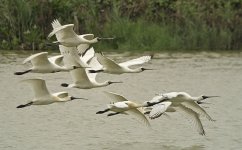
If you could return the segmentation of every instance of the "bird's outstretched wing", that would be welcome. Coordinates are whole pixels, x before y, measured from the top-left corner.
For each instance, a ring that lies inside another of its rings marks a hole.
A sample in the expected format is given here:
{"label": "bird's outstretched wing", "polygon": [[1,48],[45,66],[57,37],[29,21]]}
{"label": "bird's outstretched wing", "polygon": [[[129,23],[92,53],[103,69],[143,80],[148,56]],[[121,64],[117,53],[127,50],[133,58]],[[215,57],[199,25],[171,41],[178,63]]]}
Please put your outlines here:
{"label": "bird's outstretched wing", "polygon": [[85,68],[80,68],[72,70],[70,72],[73,82],[77,84],[82,84],[84,87],[84,85],[88,86],[91,85],[91,82],[88,76],[87,75],[87,74],[85,70]]}
{"label": "bird's outstretched wing", "polygon": [[83,34],[81,35],[78,36],[84,39],[89,40],[95,39],[94,38],[94,34]]}
{"label": "bird's outstretched wing", "polygon": [[[91,47],[91,49],[90,47],[82,57],[81,55],[82,60],[86,63],[89,63],[91,59],[95,56],[95,52],[93,47]],[[78,52],[79,52],[79,51],[78,50]]]}
{"label": "bird's outstretched wing", "polygon": [[68,92],[64,91],[63,92],[53,93],[52,95],[56,96],[60,98],[65,98],[69,95]]}
{"label": "bird's outstretched wing", "polygon": [[130,66],[142,64],[147,62],[151,60],[151,56],[144,56],[134,59],[121,63],[119,63],[120,66],[129,67]]}
{"label": "bird's outstretched wing", "polygon": [[74,24],[61,25],[58,20],[54,20],[52,23],[53,30],[48,36],[48,38],[53,37],[51,36],[56,35],[57,40],[60,41],[64,38],[70,38],[76,36],[76,34],[73,29],[74,25]]}
{"label": "bird's outstretched wing", "polygon": [[154,105],[152,110],[150,112],[149,117],[150,119],[154,119],[159,117],[164,113],[165,113],[168,108],[172,103],[172,102],[167,101],[169,102],[164,102]]}
{"label": "bird's outstretched wing", "polygon": [[35,98],[39,98],[47,95],[51,95],[50,94],[46,86],[46,84],[45,80],[41,79],[25,79],[27,80],[22,80],[22,82],[25,82],[30,84],[33,90]]}
{"label": "bird's outstretched wing", "polygon": [[119,65],[112,60],[106,57],[99,53],[94,54],[96,55],[97,59],[104,68],[113,68],[113,69],[117,68],[117,69],[121,68]]}
{"label": "bird's outstretched wing", "polygon": [[77,51],[76,47],[68,47],[61,45],[59,45],[59,47],[60,51],[63,56],[63,60],[65,67],[70,68],[74,66],[81,67],[89,67],[86,63],[81,60],[77,52]]}
{"label": "bird's outstretched wing", "polygon": [[201,116],[205,116],[208,120],[213,121],[214,121],[207,112],[194,101],[186,101],[182,102],[182,106],[183,104],[184,106],[191,109],[197,113]]}
{"label": "bird's outstretched wing", "polygon": [[41,52],[30,56],[23,61],[23,65],[24,64],[28,62],[31,61],[32,65],[36,66],[49,65],[50,63],[48,59],[48,52]]}
{"label": "bird's outstretched wing", "polygon": [[77,50],[79,55],[81,56],[85,55],[85,54],[88,50],[90,48],[90,44],[81,44],[77,46]]}
{"label": "bird's outstretched wing", "polygon": [[[102,64],[101,66],[99,62],[98,62],[96,57],[92,57],[89,63],[89,65],[91,68],[89,69],[98,70],[102,69]],[[97,73],[89,73],[88,69],[90,68],[86,69],[86,73],[90,80],[94,82],[96,82],[96,77]]]}
{"label": "bird's outstretched wing", "polygon": [[63,55],[56,55],[58,56],[53,56],[48,58],[49,61],[54,64],[60,66],[64,64],[62,64],[63,62]]}
{"label": "bird's outstretched wing", "polygon": [[132,109],[131,109],[127,111],[127,113],[135,116],[136,118],[144,123],[145,123],[145,125],[150,127],[151,126],[148,120],[145,115],[144,115],[140,109],[136,108]]}
{"label": "bird's outstretched wing", "polygon": [[194,111],[192,109],[185,107],[187,106],[179,105],[178,107],[174,107],[179,111],[181,112],[190,120],[191,120],[196,129],[199,133],[201,135],[205,135],[205,132],[202,124],[200,118],[199,120],[199,115]]}
{"label": "bird's outstretched wing", "polygon": [[58,19],[55,19],[51,24],[53,28],[54,29],[58,28],[62,26],[59,21]]}
{"label": "bird's outstretched wing", "polygon": [[109,97],[111,97],[109,98],[116,102],[127,101],[129,101],[127,99],[120,95],[115,93],[111,92],[104,91],[105,94]]}

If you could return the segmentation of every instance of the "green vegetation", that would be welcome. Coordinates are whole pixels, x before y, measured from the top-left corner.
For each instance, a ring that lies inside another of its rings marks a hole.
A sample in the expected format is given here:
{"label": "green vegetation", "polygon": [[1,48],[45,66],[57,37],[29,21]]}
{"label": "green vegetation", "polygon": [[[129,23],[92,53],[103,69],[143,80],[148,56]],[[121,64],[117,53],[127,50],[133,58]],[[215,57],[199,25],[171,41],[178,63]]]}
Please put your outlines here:
{"label": "green vegetation", "polygon": [[51,23],[54,19],[59,19],[62,24],[74,23],[76,32],[80,34],[91,33],[101,37],[117,37],[112,41],[104,41],[94,45],[97,48],[101,50],[152,50],[161,51],[196,50],[209,50],[213,51],[220,50],[242,50],[242,0],[151,0],[121,0],[61,0],[1,0],[0,7],[2,14],[0,17],[0,49],[29,49],[44,50],[57,49],[57,47],[47,44],[55,39],[47,40],[48,33],[52,30]]}

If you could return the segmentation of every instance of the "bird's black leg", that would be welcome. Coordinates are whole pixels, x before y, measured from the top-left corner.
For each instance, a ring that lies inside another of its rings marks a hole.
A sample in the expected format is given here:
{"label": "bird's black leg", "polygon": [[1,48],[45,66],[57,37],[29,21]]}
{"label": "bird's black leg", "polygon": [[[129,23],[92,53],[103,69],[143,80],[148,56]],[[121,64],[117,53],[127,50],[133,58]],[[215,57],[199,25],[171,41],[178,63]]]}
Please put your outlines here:
{"label": "bird's black leg", "polygon": [[33,104],[33,102],[29,102],[29,103],[17,106],[16,108],[23,108],[29,106]]}
{"label": "bird's black leg", "polygon": [[111,116],[116,115],[121,113],[119,112],[115,112],[117,113],[110,113],[106,116]]}
{"label": "bird's black leg", "polygon": [[104,109],[106,110],[96,112],[96,114],[102,114],[110,110],[109,107],[108,109]]}
{"label": "bird's black leg", "polygon": [[105,70],[101,69],[99,70],[88,70],[89,73],[96,73],[103,72]]}
{"label": "bird's black leg", "polygon": [[31,71],[31,69],[21,72],[15,72],[14,75],[22,75]]}

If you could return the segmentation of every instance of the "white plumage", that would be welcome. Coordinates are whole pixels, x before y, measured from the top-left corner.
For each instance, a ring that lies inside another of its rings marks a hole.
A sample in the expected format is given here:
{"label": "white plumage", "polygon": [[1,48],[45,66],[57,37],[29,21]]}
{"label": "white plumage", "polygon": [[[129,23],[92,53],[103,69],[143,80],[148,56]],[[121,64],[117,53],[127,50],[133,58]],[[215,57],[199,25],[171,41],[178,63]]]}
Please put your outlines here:
{"label": "white plumage", "polygon": [[17,108],[21,108],[32,105],[46,105],[51,104],[57,102],[65,102],[70,101],[76,99],[85,99],[83,98],[77,98],[70,96],[69,96],[67,92],[60,92],[51,94],[48,90],[46,86],[46,84],[44,80],[40,79],[26,79],[28,80],[24,80],[21,82],[26,82],[30,84],[33,90],[34,96],[33,100],[32,100],[26,104],[17,106]]}
{"label": "white plumage", "polygon": [[53,31],[48,35],[48,38],[53,37],[51,36],[56,35],[56,37],[57,41],[53,43],[59,43],[65,46],[70,47],[75,47],[81,44],[90,44],[98,42],[98,40],[99,39],[95,38],[91,40],[85,39],[85,36],[81,36],[76,34],[73,29],[74,25],[74,24],[61,25],[59,21],[57,19],[52,22]]}
{"label": "white plumage", "polygon": [[181,112],[188,118],[192,121],[195,126],[200,135],[205,135],[205,132],[202,125],[201,120],[198,118],[201,116],[207,117],[206,118],[211,121],[214,121],[205,110],[198,105],[198,103],[207,98],[216,97],[218,96],[205,96],[193,97],[188,94],[189,93],[181,92],[169,92],[171,93],[166,93],[156,96],[151,100],[144,103],[146,103],[151,106],[152,106],[152,108],[149,112],[149,116],[152,120],[153,119],[160,117],[163,113],[168,112],[177,112],[175,111]]}
{"label": "white plumage", "polygon": [[29,72],[38,73],[53,73],[63,71],[68,71],[76,68],[76,66],[68,66],[70,67],[59,66],[60,61],[61,63],[62,56],[60,56],[60,55],[48,58],[48,52],[41,52],[30,56],[23,61],[23,65],[24,64],[28,62],[31,62],[32,66],[31,68],[25,71],[21,72],[15,72],[15,75],[21,75]]}
{"label": "white plumage", "polygon": [[[74,66],[72,65],[79,66],[84,66],[91,67],[89,68],[80,68],[73,70],[70,71],[70,72],[73,82],[72,84],[62,83],[61,86],[66,87],[76,88],[87,89],[99,87],[107,86],[113,83],[120,83],[122,82],[117,82],[107,81],[100,83],[96,81],[96,73],[91,74],[88,70],[91,68],[92,68],[96,68],[98,64],[96,57],[92,57],[90,61],[90,56],[87,57],[82,60],[84,58],[80,57],[79,57],[78,53],[75,47],[66,47],[61,45],[59,46],[60,48],[61,53],[63,56],[63,61],[66,67],[67,66]],[[88,65],[86,62],[86,61],[90,63]]]}
{"label": "white plumage", "polygon": [[141,72],[145,70],[151,70],[153,69],[149,69],[141,67],[140,67],[133,69],[130,68],[130,66],[137,65],[139,65],[147,62],[151,60],[151,56],[144,56],[134,59],[121,63],[117,63],[111,59],[108,58],[99,53],[96,53],[96,55],[97,59],[102,66],[99,70],[92,70],[89,72],[103,72],[113,74],[131,73],[137,73]]}
{"label": "white plumage", "polygon": [[139,104],[128,100],[122,96],[118,94],[111,92],[105,92],[106,95],[113,101],[115,101],[112,103],[107,105],[107,109],[106,109],[103,111],[98,111],[97,114],[101,114],[110,111],[112,111],[116,113],[111,113],[107,115],[110,116],[118,114],[131,114],[135,116],[140,120],[146,124],[148,126],[150,126],[150,124],[149,122],[143,113],[142,109],[139,109],[139,108],[148,106],[145,104]]}

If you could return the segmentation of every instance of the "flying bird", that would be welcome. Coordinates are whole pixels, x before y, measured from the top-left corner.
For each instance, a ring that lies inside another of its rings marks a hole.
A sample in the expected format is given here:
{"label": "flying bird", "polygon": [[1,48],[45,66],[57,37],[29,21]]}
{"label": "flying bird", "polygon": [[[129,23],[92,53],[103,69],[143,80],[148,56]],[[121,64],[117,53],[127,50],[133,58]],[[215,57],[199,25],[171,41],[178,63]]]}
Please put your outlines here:
{"label": "flying bird", "polygon": [[110,39],[114,39],[112,38],[98,38],[100,37],[93,38],[89,38],[92,36],[86,35],[78,35],[73,31],[74,24],[71,24],[61,25],[60,22],[56,19],[51,23],[53,28],[52,32],[48,35],[48,38],[50,38],[54,35],[56,35],[56,39],[58,40],[52,43],[59,43],[62,45],[69,47],[76,47],[81,44],[91,44],[96,43],[101,40]]}
{"label": "flying bird", "polygon": [[16,72],[13,74],[17,75],[21,75],[25,74],[29,72],[38,73],[52,73],[64,71],[67,71],[78,68],[77,66],[71,66],[68,68],[69,67],[60,66],[58,65],[62,58],[62,56],[56,56],[48,58],[48,52],[41,52],[30,56],[23,61],[23,64],[26,64],[27,62],[31,62],[32,66],[30,69],[23,71]]}
{"label": "flying bird", "polygon": [[93,73],[102,72],[106,73],[115,74],[132,73],[137,73],[142,72],[146,70],[152,70],[154,69],[143,68],[145,67],[140,67],[133,69],[130,68],[130,66],[143,64],[143,63],[147,62],[151,60],[151,56],[144,56],[134,59],[121,63],[117,63],[111,59],[110,59],[99,53],[94,54],[96,55],[98,61],[101,65],[101,67],[99,69],[95,70],[91,70],[88,72]]}
{"label": "flying bird", "polygon": [[[67,66],[68,67],[73,65],[76,66],[82,66],[79,64],[85,64],[90,67],[90,68],[80,68],[73,70],[70,71],[71,76],[74,83],[71,84],[63,83],[60,85],[64,87],[74,88],[87,89],[100,87],[107,86],[114,83],[121,83],[123,82],[110,81],[98,82],[96,81],[96,77],[97,73],[89,73],[88,69],[93,68],[95,68],[98,64],[96,57],[92,57],[90,61],[89,58],[83,60],[78,54],[76,50],[73,50],[74,47],[66,47],[62,45],[59,45],[61,53],[63,56],[63,61],[66,67]],[[84,61],[88,60],[88,64]]]}
{"label": "flying bird", "polygon": [[105,92],[106,95],[114,102],[107,105],[108,108],[102,111],[99,111],[95,113],[98,114],[102,114],[109,111],[113,111],[115,113],[110,113],[106,116],[111,116],[119,114],[130,114],[135,116],[140,120],[141,120],[148,126],[150,126],[150,124],[148,120],[143,113],[141,109],[138,108],[149,106],[145,103],[141,104],[136,103],[132,101],[127,100],[127,99],[120,95],[112,92]]}
{"label": "flying bird", "polygon": [[51,94],[48,90],[46,86],[46,84],[45,80],[41,79],[26,79],[28,80],[24,80],[21,82],[26,82],[30,84],[32,87],[34,93],[34,97],[33,100],[29,101],[28,103],[17,106],[16,108],[22,108],[33,105],[46,105],[59,102],[64,102],[71,101],[77,99],[81,99],[88,100],[84,98],[78,98],[71,96],[66,92],[60,92]]}

